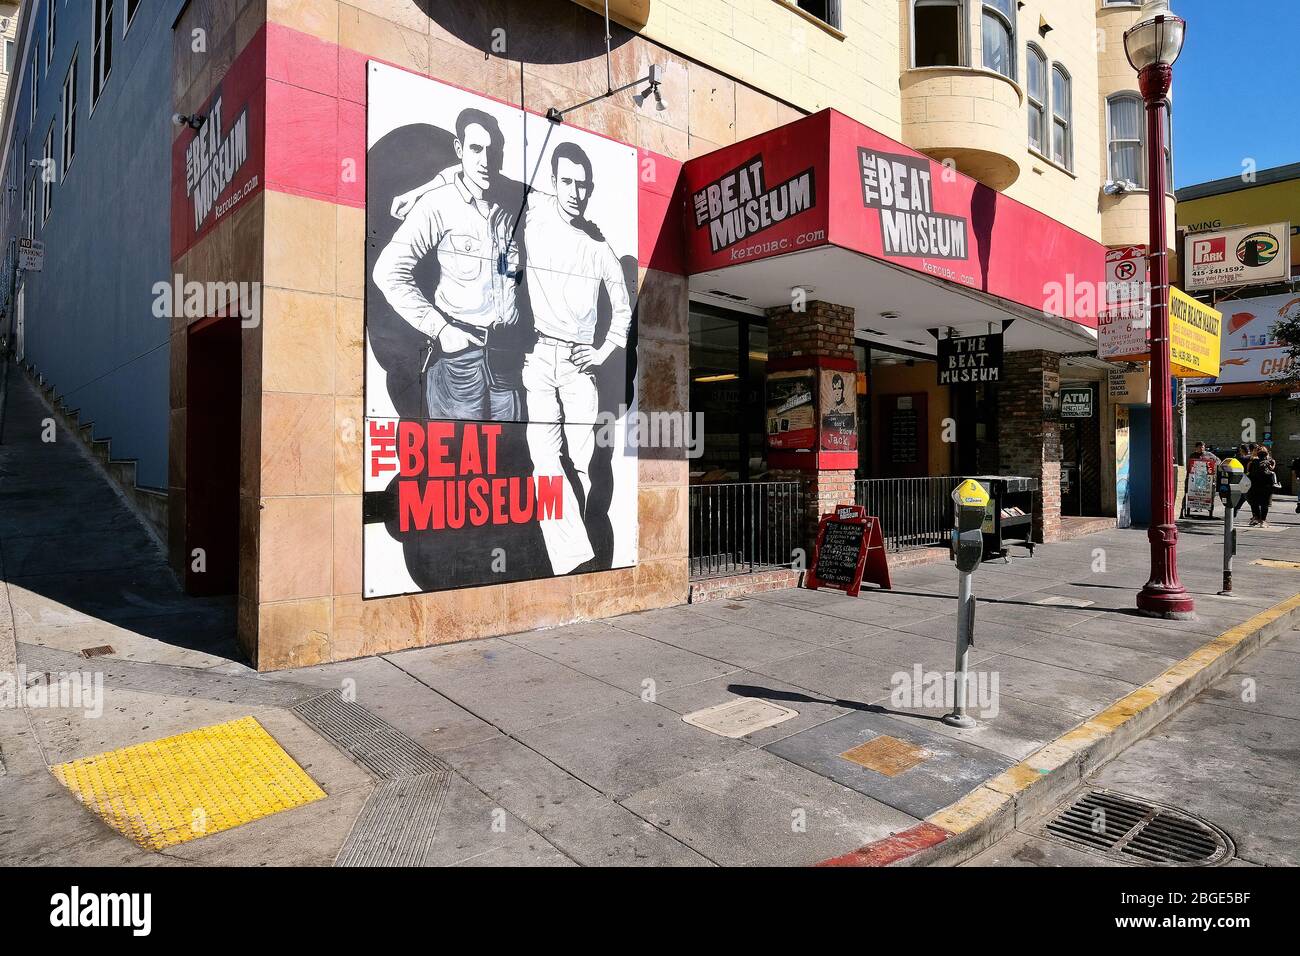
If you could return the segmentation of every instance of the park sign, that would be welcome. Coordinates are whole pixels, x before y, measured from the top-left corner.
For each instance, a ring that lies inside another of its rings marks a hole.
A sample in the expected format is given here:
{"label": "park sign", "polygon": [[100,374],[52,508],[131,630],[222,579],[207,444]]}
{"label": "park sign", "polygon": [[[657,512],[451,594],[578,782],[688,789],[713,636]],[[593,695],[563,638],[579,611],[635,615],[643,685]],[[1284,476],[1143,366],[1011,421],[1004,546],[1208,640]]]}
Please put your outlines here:
{"label": "park sign", "polygon": [[1287,281],[1291,266],[1290,243],[1290,223],[1282,222],[1261,226],[1252,226],[1188,235],[1185,240],[1184,258],[1185,286],[1192,291]]}
{"label": "park sign", "polygon": [[1220,367],[1220,351],[1222,335],[1222,313],[1200,302],[1178,289],[1171,288],[1169,305],[1170,327],[1170,358],[1173,376],[1182,378],[1218,376]]}

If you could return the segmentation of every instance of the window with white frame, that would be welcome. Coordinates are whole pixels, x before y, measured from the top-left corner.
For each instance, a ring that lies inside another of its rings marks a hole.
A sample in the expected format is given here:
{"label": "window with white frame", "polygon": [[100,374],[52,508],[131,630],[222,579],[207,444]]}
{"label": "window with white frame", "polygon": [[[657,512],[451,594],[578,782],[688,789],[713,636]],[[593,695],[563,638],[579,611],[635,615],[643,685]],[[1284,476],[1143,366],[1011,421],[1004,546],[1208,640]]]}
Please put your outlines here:
{"label": "window with white frame", "polygon": [[837,29],[841,28],[840,9],[840,0],[795,0],[795,4],[801,9],[825,23]]}
{"label": "window with white frame", "polygon": [[1072,96],[1070,75],[1060,63],[1052,66],[1052,113],[1053,119],[1051,159],[1067,169],[1072,169]]}
{"label": "window with white frame", "polygon": [[52,210],[53,193],[56,176],[54,153],[55,126],[53,120],[49,127],[44,141],[43,156],[39,173],[41,185],[42,211],[42,224],[47,221]]}
{"label": "window with white frame", "polygon": [[1048,149],[1047,140],[1047,76],[1048,70],[1046,57],[1038,47],[1031,44],[1027,46],[1026,65],[1026,95],[1028,106],[1028,136],[1029,146],[1040,154],[1046,155]]}
{"label": "window with white frame", "polygon": [[62,100],[61,158],[62,164],[60,177],[64,179],[75,155],[76,145],[77,101],[77,77],[78,57],[75,49],[63,87]]}
{"label": "window with white frame", "polygon": [[984,67],[1012,80],[1016,80],[1016,61],[1015,0],[983,0],[982,23],[982,54]]}
{"label": "window with white frame", "polygon": [[125,18],[123,35],[130,29],[140,5],[141,0],[125,0]]}
{"label": "window with white frame", "polygon": [[92,45],[92,83],[91,106],[92,111],[100,96],[112,69],[114,0],[93,0]]}
{"label": "window with white frame", "polygon": [[965,64],[965,32],[963,28],[964,5],[963,0],[913,0],[912,11],[913,67],[960,66]]}
{"label": "window with white frame", "polygon": [[57,35],[57,12],[60,0],[47,0],[46,33],[46,56],[45,61],[47,69],[53,59]]}
{"label": "window with white frame", "polygon": [[1144,104],[1140,96],[1134,93],[1118,93],[1107,98],[1108,166],[1108,179],[1117,182],[1128,181],[1145,187],[1146,172],[1144,158]]}

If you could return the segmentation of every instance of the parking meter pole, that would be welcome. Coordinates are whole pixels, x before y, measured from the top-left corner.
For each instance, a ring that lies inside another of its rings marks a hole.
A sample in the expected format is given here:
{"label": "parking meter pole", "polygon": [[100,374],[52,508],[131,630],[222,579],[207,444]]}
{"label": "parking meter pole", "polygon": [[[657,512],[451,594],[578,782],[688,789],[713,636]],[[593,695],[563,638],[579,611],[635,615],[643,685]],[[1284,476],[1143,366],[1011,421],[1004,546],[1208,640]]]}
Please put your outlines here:
{"label": "parking meter pole", "polygon": [[1225,595],[1232,594],[1232,573],[1233,557],[1235,553],[1235,538],[1233,506],[1225,504],[1224,525],[1223,580],[1223,586],[1220,594]]}
{"label": "parking meter pole", "polygon": [[1223,589],[1218,593],[1223,596],[1232,596],[1232,583],[1233,560],[1236,550],[1235,510],[1250,487],[1250,480],[1245,474],[1243,465],[1234,457],[1220,463],[1218,474],[1218,491],[1224,507]]}
{"label": "parking meter pole", "polygon": [[976,480],[969,478],[953,490],[952,497],[955,508],[955,526],[952,539],[952,556],[959,572],[958,603],[958,630],[956,646],[954,685],[954,710],[941,719],[947,725],[962,728],[976,727],[975,721],[966,714],[968,691],[968,675],[969,652],[974,640],[974,624],[975,602],[973,591],[973,573],[978,568],[983,555],[983,526],[986,507],[990,501],[988,491]]}
{"label": "parking meter pole", "polygon": [[951,726],[970,729],[977,725],[966,713],[968,689],[967,679],[969,651],[972,644],[974,624],[973,574],[964,570],[959,576],[958,605],[958,634],[956,648],[954,691],[955,699],[954,711],[941,719],[944,723]]}

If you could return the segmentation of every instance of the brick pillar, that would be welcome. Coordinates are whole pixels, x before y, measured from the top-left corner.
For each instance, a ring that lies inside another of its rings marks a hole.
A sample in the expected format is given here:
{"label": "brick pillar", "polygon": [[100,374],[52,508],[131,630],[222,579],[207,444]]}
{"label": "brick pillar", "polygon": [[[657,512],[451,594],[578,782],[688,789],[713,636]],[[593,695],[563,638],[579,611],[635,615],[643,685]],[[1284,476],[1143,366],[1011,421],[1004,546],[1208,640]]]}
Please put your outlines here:
{"label": "brick pillar", "polygon": [[999,474],[1038,478],[1040,491],[1035,500],[1033,532],[1036,542],[1053,541],[1060,535],[1060,474],[1061,440],[1059,414],[1045,410],[1046,393],[1052,385],[1047,379],[1053,375],[1054,388],[1059,389],[1059,354],[1042,351],[1009,352],[1005,357],[1003,376],[998,389],[999,415]]}
{"label": "brick pillar", "polygon": [[[803,311],[781,308],[768,310],[768,360],[826,356],[852,360],[854,339],[854,308],[821,301],[808,301]],[[837,505],[854,503],[854,470],[773,469],[768,473],[771,480],[797,480],[802,482],[804,535],[809,561],[819,518]]]}

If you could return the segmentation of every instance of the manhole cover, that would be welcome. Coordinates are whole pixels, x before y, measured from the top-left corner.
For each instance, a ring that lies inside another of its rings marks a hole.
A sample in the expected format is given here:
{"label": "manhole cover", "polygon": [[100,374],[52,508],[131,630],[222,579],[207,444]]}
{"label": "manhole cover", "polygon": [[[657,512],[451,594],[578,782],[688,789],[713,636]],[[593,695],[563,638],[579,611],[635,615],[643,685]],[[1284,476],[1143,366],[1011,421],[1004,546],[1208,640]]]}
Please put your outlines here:
{"label": "manhole cover", "polygon": [[682,720],[691,725],[728,738],[738,738],[778,724],[797,716],[797,711],[755,698],[740,698],[684,715]]}
{"label": "manhole cover", "polygon": [[880,735],[838,755],[844,759],[886,776],[893,777],[908,770],[932,756],[928,750],[887,735]]}
{"label": "manhole cover", "polygon": [[1043,835],[1090,851],[1138,865],[1213,866],[1221,864],[1230,858],[1234,849],[1230,838],[1215,826],[1189,813],[1112,791],[1088,791],[1059,810],[1041,829]]}

